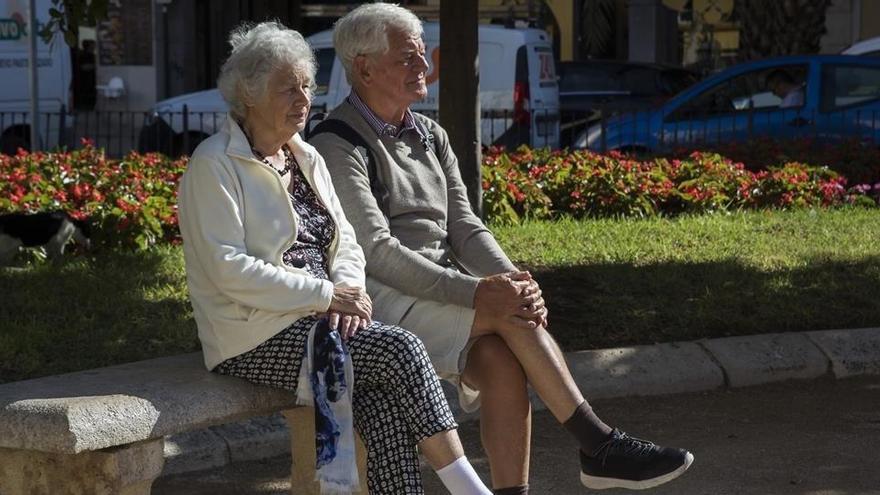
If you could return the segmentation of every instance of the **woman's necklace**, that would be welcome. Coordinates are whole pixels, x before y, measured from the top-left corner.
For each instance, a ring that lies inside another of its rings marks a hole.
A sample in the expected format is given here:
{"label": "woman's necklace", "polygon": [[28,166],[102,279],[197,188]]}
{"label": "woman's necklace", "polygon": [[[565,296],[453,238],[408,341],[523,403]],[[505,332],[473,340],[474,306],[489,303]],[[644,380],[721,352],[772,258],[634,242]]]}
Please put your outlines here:
{"label": "woman's necklace", "polygon": [[278,173],[282,178],[291,170],[292,166],[295,162],[295,159],[285,144],[282,148],[284,159],[284,167],[280,170],[270,163],[268,159],[252,146],[252,151],[260,160]]}
{"label": "woman's necklace", "polygon": [[283,178],[291,169],[296,162],[294,157],[286,144],[282,146],[282,150],[284,159],[284,167],[279,170],[267,159],[268,158],[255,148],[252,138],[247,132],[244,132],[244,125],[239,121],[239,125],[243,132],[250,146],[252,151],[257,158],[274,170]]}

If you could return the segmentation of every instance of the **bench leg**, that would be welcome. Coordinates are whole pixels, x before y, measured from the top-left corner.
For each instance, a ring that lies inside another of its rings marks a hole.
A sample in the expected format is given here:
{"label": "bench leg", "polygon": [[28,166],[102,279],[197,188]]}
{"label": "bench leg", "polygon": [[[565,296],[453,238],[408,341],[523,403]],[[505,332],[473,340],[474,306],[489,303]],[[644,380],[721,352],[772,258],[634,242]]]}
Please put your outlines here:
{"label": "bench leg", "polygon": [[[315,450],[314,409],[310,407],[300,407],[283,411],[291,433],[291,453],[292,457],[291,490],[291,495],[320,495],[320,485],[315,479],[315,471],[316,455]],[[367,494],[366,479],[366,449],[359,435],[355,432],[356,453],[357,463],[360,479],[360,493]]]}
{"label": "bench leg", "polygon": [[164,464],[163,453],[164,439],[160,438],[112,448],[72,455],[0,448],[0,494],[51,495],[149,495],[153,481],[158,477]]}

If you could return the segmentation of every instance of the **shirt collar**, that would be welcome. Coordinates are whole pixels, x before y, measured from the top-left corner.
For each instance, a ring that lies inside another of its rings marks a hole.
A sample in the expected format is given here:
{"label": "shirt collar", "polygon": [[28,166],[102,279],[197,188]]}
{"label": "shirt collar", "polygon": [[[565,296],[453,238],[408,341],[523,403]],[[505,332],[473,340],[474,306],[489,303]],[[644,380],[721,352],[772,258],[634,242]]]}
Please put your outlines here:
{"label": "shirt collar", "polygon": [[384,121],[369,108],[357,94],[353,89],[348,98],[349,103],[353,105],[378,135],[399,138],[407,131],[415,131],[421,139],[425,137],[420,127],[416,124],[416,120],[414,114],[409,108],[405,111],[402,123],[398,125],[391,124]]}

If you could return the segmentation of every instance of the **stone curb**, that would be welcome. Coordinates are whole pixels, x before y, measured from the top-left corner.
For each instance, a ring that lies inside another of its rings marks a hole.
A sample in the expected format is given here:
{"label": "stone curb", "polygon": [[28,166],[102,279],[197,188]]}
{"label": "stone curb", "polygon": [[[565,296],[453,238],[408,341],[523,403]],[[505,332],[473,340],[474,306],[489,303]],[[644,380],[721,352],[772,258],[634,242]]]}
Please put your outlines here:
{"label": "stone curb", "polygon": [[[725,387],[741,387],[794,379],[808,379],[830,374],[836,379],[865,374],[880,374],[880,328],[768,334],[566,353],[566,359],[574,377],[590,399],[669,394],[712,390]],[[274,457],[289,453],[290,443],[286,423],[280,414],[171,436],[166,439],[163,476],[219,467],[234,462]],[[444,381],[444,388],[457,421],[464,422],[477,419],[479,414],[462,412],[454,388]],[[534,410],[545,410],[545,405],[531,392]]]}

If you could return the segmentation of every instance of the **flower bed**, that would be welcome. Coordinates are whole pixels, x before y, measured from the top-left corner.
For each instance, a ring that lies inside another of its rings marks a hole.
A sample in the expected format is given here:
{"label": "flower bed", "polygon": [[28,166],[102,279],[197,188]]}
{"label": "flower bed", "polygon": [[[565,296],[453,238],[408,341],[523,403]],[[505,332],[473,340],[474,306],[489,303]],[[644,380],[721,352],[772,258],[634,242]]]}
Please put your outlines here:
{"label": "flower bed", "polygon": [[[512,153],[490,148],[483,157],[483,193],[485,217],[492,222],[514,223],[523,218],[546,219],[562,217],[659,216],[727,210],[766,208],[824,207],[851,204],[876,204],[880,191],[880,182],[849,186],[845,177],[825,167],[817,167],[794,161],[755,171],[715,153],[694,152],[680,158],[656,158],[641,160],[614,152],[602,155],[586,151],[563,152],[522,148]],[[176,189],[187,159],[171,160],[162,155],[132,153],[120,160],[111,160],[87,141],[81,149],[69,152],[20,152],[14,156],[0,155],[0,212],[63,210],[80,219],[89,219],[96,227],[93,241],[102,246],[143,249],[161,242],[179,243]]]}
{"label": "flower bed", "polygon": [[[701,147],[702,151],[710,151],[744,164],[745,168],[754,171],[765,170],[775,165],[791,162],[807,163],[818,166],[826,166],[847,178],[850,184],[873,184],[880,181],[880,147],[876,143],[868,142],[854,138],[835,142],[818,142],[811,138],[789,139],[775,139],[767,137],[755,137],[746,142],[729,142]],[[685,149],[673,153],[671,157],[686,158],[693,149]]]}
{"label": "flower bed", "polygon": [[483,175],[484,212],[490,220],[505,223],[515,222],[523,218],[544,219],[567,215],[577,218],[588,217],[673,215],[683,213],[764,208],[827,207],[849,204],[874,204],[880,192],[880,182],[847,187],[847,179],[826,167],[817,167],[793,161],[755,171],[747,170],[745,166],[715,153],[693,152],[682,158],[654,158],[641,160],[616,152],[598,154],[587,151],[560,151],[536,150],[523,147],[512,153],[490,148],[484,156]]}
{"label": "flower bed", "polygon": [[179,240],[176,211],[176,186],[186,166],[186,160],[171,160],[159,154],[140,154],[133,152],[121,160],[108,159],[88,141],[84,139],[83,148],[69,152],[42,152],[28,153],[21,150],[14,156],[0,154],[0,212],[23,211],[27,212],[63,210],[78,219],[88,219],[94,225],[93,240],[103,246],[144,249],[161,241],[175,242]]}

